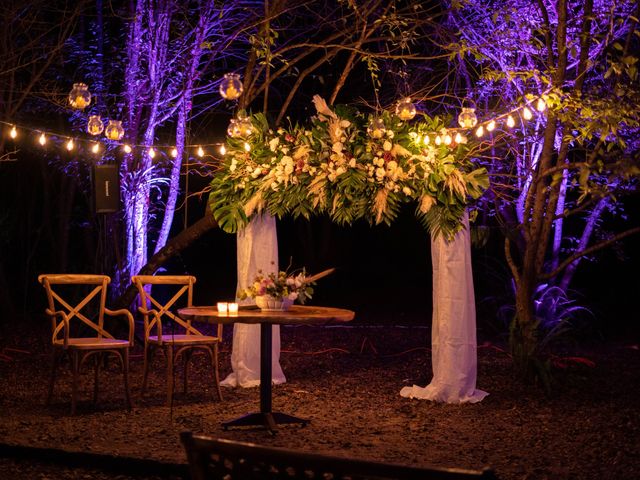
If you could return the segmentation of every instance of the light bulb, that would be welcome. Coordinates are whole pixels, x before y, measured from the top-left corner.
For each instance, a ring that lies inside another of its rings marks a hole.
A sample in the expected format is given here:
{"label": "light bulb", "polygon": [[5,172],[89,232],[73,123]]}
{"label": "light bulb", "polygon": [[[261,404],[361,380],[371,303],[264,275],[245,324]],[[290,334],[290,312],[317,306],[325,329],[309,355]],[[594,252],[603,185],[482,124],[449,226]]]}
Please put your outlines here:
{"label": "light bulb", "polygon": [[98,143],[94,143],[91,150],[95,154],[99,153],[100,149],[100,144]]}
{"label": "light bulb", "polygon": [[436,136],[435,140],[435,144],[439,146],[442,142],[442,138],[438,135],[439,136]]}
{"label": "light bulb", "polygon": [[199,157],[203,157],[205,153],[202,147],[199,147],[197,151],[197,154]]}
{"label": "light bulb", "polygon": [[177,158],[178,154],[178,151],[176,147],[174,147],[171,151],[171,155],[173,158]]}
{"label": "light bulb", "polygon": [[510,115],[507,117],[507,121],[506,123],[509,128],[510,128],[514,127],[515,123],[515,121],[512,115]]}
{"label": "light bulb", "polygon": [[456,132],[455,139],[454,137],[455,142],[459,144],[460,143],[464,140],[463,139],[462,135],[458,132],[457,134]]}
{"label": "light bulb", "polygon": [[539,98],[536,105],[536,109],[540,112],[543,112],[546,108],[546,104],[543,98]]}
{"label": "light bulb", "polygon": [[12,126],[11,130],[10,131],[10,136],[13,140],[14,139],[17,137],[17,130],[15,126]]}
{"label": "light bulb", "polygon": [[483,136],[484,134],[484,128],[481,124],[476,130],[475,135],[479,138]]}
{"label": "light bulb", "polygon": [[249,152],[251,149],[250,143],[246,142],[245,141],[244,146],[245,151]]}
{"label": "light bulb", "polygon": [[523,117],[525,120],[529,120],[532,118],[532,114],[531,110],[527,107],[524,107],[523,110]]}
{"label": "light bulb", "polygon": [[44,133],[41,133],[40,137],[39,137],[38,141],[41,146],[43,146],[45,145],[47,141],[46,137]]}
{"label": "light bulb", "polygon": [[452,139],[451,135],[447,133],[444,137],[443,139],[443,143],[446,145],[450,145],[452,143]]}
{"label": "light bulb", "polygon": [[417,134],[415,139],[415,143],[418,144],[420,144],[422,140],[422,137],[418,134]]}
{"label": "light bulb", "polygon": [[487,125],[486,130],[490,132],[494,130],[496,126],[496,122],[493,120],[491,120]]}
{"label": "light bulb", "polygon": [[156,153],[153,147],[150,147],[148,151],[148,155],[152,160],[155,157]]}
{"label": "light bulb", "polygon": [[219,149],[219,151],[221,155],[225,155],[226,153],[226,149],[224,145],[221,145]]}
{"label": "light bulb", "polygon": [[124,152],[127,153],[127,154],[132,152],[132,147],[127,144],[126,143],[123,147]]}
{"label": "light bulb", "polygon": [[74,148],[74,143],[72,139],[69,139],[66,145],[66,147],[68,151],[72,151]]}
{"label": "light bulb", "polygon": [[424,145],[428,145],[430,141],[430,139],[428,135],[425,135],[423,139],[423,141]]}

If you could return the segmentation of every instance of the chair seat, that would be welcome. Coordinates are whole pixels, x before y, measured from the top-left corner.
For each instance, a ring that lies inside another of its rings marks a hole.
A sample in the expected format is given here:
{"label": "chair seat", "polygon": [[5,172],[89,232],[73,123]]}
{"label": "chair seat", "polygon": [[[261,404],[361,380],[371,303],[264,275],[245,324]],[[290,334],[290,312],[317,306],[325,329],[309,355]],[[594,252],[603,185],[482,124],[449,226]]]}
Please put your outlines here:
{"label": "chair seat", "polygon": [[217,337],[203,335],[168,334],[163,334],[160,342],[157,336],[148,336],[148,343],[158,344],[161,343],[185,345],[210,344],[219,343],[221,338]]}
{"label": "chair seat", "polygon": [[[109,338],[101,338],[90,337],[86,338],[68,338],[68,348],[83,349],[102,349],[125,348],[129,346],[129,341]],[[59,340],[54,343],[57,346],[63,347],[65,342]]]}

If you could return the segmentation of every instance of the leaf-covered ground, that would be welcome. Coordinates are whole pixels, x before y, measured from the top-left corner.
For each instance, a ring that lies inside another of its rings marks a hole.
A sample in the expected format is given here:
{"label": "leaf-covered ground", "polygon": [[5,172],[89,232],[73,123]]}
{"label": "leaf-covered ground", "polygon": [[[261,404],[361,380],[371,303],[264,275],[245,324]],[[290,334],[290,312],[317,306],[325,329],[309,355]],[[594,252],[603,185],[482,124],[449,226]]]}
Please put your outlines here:
{"label": "leaf-covered ground", "polygon": [[[138,345],[130,362],[135,405],[132,413],[124,409],[121,377],[112,361],[109,374],[103,374],[101,398],[95,406],[89,401],[93,377],[88,371],[82,378],[82,399],[77,416],[69,416],[70,388],[68,366],[64,364],[52,406],[43,406],[49,362],[46,330],[32,327],[17,335],[2,331],[0,347],[0,443],[99,453],[180,463],[186,460],[177,435],[185,430],[212,436],[337,455],[416,465],[473,468],[491,466],[502,479],[640,479],[640,350],[632,344],[605,345],[566,354],[592,359],[594,367],[572,361],[567,368],[555,370],[554,394],[547,396],[536,386],[524,386],[513,378],[507,353],[489,344],[479,347],[478,387],[491,393],[483,402],[473,405],[445,405],[401,398],[398,391],[405,385],[429,383],[430,375],[429,329],[416,327],[366,327],[356,323],[350,327],[283,327],[281,360],[288,382],[273,388],[273,407],[277,410],[311,419],[311,425],[282,427],[274,438],[262,430],[222,430],[220,422],[258,409],[258,389],[224,389],[224,402],[215,401],[203,356],[190,371],[190,393],[177,392],[172,412],[165,405],[164,366],[161,354],[157,356],[147,397],[139,397],[143,363]],[[110,474],[89,465],[71,468],[33,459],[0,458],[0,478],[72,479],[77,478],[142,478],[134,475]],[[229,370],[229,338],[220,359],[223,377]],[[176,372],[181,386],[181,365]]]}

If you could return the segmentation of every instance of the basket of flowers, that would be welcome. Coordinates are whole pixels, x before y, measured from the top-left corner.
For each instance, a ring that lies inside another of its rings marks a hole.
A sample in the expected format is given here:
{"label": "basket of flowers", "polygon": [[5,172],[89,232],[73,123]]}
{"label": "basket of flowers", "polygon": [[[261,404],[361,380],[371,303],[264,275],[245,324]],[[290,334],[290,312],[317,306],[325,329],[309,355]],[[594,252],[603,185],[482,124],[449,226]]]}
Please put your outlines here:
{"label": "basket of flowers", "polygon": [[307,275],[304,269],[296,273],[289,273],[285,271],[274,272],[266,274],[259,270],[251,285],[247,288],[240,291],[237,297],[241,300],[248,298],[253,298],[260,309],[264,311],[287,311],[295,301],[303,304],[312,297],[315,281],[333,272],[333,268],[311,276]]}

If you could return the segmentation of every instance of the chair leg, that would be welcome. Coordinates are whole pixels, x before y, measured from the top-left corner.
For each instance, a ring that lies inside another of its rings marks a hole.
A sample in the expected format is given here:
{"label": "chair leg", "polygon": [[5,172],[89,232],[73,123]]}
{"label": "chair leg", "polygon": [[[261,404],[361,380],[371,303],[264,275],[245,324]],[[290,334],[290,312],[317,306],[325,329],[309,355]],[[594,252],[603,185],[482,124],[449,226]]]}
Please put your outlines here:
{"label": "chair leg", "polygon": [[215,377],[215,381],[218,397],[220,401],[224,401],[223,400],[222,392],[220,382],[218,354],[218,344],[213,344],[213,353],[212,357],[213,369]]}
{"label": "chair leg", "polygon": [[143,378],[141,390],[141,394],[144,394],[146,391],[148,375],[149,364],[151,360],[150,356],[152,355],[153,351],[145,341],[144,349],[143,370]]}
{"label": "chair leg", "polygon": [[183,386],[183,390],[184,394],[187,394],[188,390],[188,373],[190,358],[191,360],[192,349],[188,349],[184,351],[183,350],[184,364]]}
{"label": "chair leg", "polygon": [[129,379],[129,347],[125,348],[122,356],[121,356],[125,390],[125,397],[128,410],[130,411],[132,410],[132,406],[130,390]]}
{"label": "chair leg", "polygon": [[54,387],[58,365],[61,355],[55,347],[52,352],[52,360],[48,390],[46,401],[46,406],[50,405],[53,395]]}
{"label": "chair leg", "polygon": [[94,376],[94,384],[93,401],[94,405],[98,400],[99,384],[99,376],[100,364],[103,360],[101,352],[96,354],[95,353]]}
{"label": "chair leg", "polygon": [[167,405],[172,408],[174,384],[173,386],[174,378],[174,368],[173,364],[174,362],[173,349],[171,345],[165,345],[165,352],[167,367]]}
{"label": "chair leg", "polygon": [[71,414],[75,416],[76,410],[77,400],[77,396],[79,373],[79,367],[80,363],[79,352],[74,350],[71,354],[72,362],[71,360],[72,368],[72,395]]}

